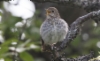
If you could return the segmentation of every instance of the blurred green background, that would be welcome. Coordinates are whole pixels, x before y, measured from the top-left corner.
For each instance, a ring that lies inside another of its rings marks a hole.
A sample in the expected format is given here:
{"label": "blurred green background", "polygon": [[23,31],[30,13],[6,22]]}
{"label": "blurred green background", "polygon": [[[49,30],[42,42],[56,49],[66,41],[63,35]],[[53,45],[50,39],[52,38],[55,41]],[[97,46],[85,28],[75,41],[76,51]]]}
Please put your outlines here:
{"label": "blurred green background", "polygon": [[[66,23],[67,21],[69,25],[79,17],[87,13],[82,9],[83,8],[68,6],[58,4],[50,3],[39,3],[32,1],[30,2],[34,3],[35,7],[35,9],[34,7],[35,12],[32,11],[27,8],[23,7],[27,10],[31,11],[31,13],[34,13],[32,17],[22,19],[24,18],[21,16],[16,16],[12,15],[12,13],[8,10],[10,9],[9,7],[10,5],[14,5],[17,6],[18,4],[18,2],[13,4],[10,2],[6,1],[6,3],[9,5],[5,10],[5,2],[3,1],[1,1],[0,4],[0,61],[16,61],[14,60],[23,61],[49,61],[49,59],[48,55],[42,52],[41,49],[41,40],[39,32],[39,29],[41,25],[45,18],[45,9],[51,6],[52,6],[56,7],[59,11],[62,18],[66,20]],[[91,52],[89,51],[94,51],[96,57],[97,56],[100,54],[98,53],[100,50],[100,25],[96,26],[98,25],[92,20],[88,20],[90,21],[87,21],[83,24],[82,25],[81,32],[79,34],[63,52],[65,53],[66,57],[76,57],[82,55],[88,54]],[[25,3],[21,3],[22,5]]]}

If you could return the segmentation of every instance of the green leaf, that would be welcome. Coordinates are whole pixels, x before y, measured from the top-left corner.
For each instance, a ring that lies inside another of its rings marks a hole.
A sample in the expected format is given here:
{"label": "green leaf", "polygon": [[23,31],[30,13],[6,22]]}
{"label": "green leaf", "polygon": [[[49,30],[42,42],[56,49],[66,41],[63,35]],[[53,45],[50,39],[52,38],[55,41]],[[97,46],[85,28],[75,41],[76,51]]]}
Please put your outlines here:
{"label": "green leaf", "polygon": [[3,47],[5,48],[1,48],[0,51],[0,58],[3,57],[3,53],[4,55],[7,51],[8,53],[9,48],[8,50],[8,47]]}
{"label": "green leaf", "polygon": [[98,52],[99,53],[100,55],[100,52]]}
{"label": "green leaf", "polygon": [[34,23],[36,27],[40,27],[40,26],[42,22],[41,20],[38,20],[34,21]]}
{"label": "green leaf", "polygon": [[33,57],[27,52],[22,52],[21,51],[20,56],[23,61],[34,61]]}
{"label": "green leaf", "polygon": [[6,56],[5,61],[13,61],[11,58],[7,57]]}
{"label": "green leaf", "polygon": [[0,47],[2,48],[5,47],[9,47],[7,46],[11,45],[12,42],[16,42],[19,41],[15,39],[12,39],[8,40],[3,43],[2,43]]}
{"label": "green leaf", "polygon": [[0,16],[2,16],[2,13],[0,11]]}

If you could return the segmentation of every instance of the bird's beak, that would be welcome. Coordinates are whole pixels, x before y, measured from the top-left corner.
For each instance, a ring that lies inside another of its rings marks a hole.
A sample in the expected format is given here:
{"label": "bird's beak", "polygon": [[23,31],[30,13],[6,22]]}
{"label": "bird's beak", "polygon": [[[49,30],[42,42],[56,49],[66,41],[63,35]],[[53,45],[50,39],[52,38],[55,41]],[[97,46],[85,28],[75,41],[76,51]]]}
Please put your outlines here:
{"label": "bird's beak", "polygon": [[46,11],[46,15],[48,16],[51,12],[47,9],[45,9]]}

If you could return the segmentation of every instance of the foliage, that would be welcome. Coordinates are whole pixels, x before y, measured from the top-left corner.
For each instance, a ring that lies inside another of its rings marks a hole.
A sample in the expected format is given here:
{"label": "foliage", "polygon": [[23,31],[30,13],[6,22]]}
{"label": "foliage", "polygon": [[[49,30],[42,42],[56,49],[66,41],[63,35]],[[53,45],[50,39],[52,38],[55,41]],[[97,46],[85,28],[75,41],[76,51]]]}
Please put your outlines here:
{"label": "foliage", "polygon": [[[37,53],[41,51],[39,46],[40,44],[39,28],[41,23],[42,22],[38,19],[35,19],[34,17],[29,19],[27,19],[27,23],[29,22],[29,24],[28,24],[24,23],[26,24],[25,28],[24,26],[19,27],[21,26],[16,26],[16,25],[19,21],[20,23],[25,20],[23,20],[23,19],[19,17],[15,17],[10,14],[12,13],[6,12],[6,11],[3,7],[2,5],[1,9],[2,9],[4,13],[1,13],[0,11],[0,15],[2,18],[0,24],[0,33],[1,31],[0,36],[4,39],[2,43],[1,41],[2,41],[0,37],[0,60],[11,61],[17,60],[20,61],[35,61],[39,58],[34,59],[35,56],[30,53],[29,51],[34,51],[33,53],[37,52]],[[25,34],[24,35],[24,36],[21,35]],[[18,56],[15,55],[17,54]],[[32,19],[34,18],[34,20]],[[31,26],[28,26],[29,25]]]}

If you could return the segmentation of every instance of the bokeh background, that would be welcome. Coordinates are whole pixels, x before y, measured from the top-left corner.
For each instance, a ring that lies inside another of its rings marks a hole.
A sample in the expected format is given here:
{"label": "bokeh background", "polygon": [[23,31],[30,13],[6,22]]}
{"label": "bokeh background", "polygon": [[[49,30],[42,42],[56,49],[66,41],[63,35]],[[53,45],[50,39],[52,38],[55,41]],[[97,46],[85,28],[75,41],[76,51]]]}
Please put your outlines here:
{"label": "bokeh background", "polygon": [[[45,19],[46,18],[45,13],[45,9],[49,7],[56,7],[59,11],[60,14],[62,18],[66,20],[66,22],[68,22],[70,28],[70,24],[74,21],[79,17],[86,14],[87,12],[83,9],[82,8],[70,5],[65,5],[53,3],[48,2],[46,3],[42,3],[34,2],[34,0],[13,0],[11,1],[0,1],[0,61],[16,61],[14,60],[21,61],[49,61],[49,57],[48,54],[42,52],[41,49],[41,40],[39,32],[40,27],[42,23]],[[99,55],[100,47],[100,25],[96,26],[98,25],[92,20],[88,20],[90,21],[87,21],[83,24],[82,24],[81,28],[81,32],[77,36],[69,45],[63,52],[64,52],[66,57],[70,57],[73,58],[77,57],[81,55],[89,54],[91,52],[89,51],[94,51],[95,55],[95,57]]]}

